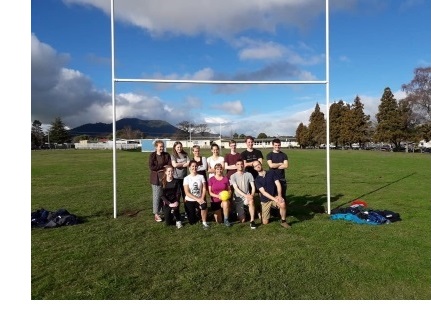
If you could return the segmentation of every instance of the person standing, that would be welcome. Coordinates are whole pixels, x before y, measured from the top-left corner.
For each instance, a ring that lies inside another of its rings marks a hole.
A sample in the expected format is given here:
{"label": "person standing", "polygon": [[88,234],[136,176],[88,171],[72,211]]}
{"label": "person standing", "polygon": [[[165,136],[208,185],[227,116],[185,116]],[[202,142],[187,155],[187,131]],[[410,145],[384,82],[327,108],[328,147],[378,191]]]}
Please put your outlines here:
{"label": "person standing", "polygon": [[270,215],[270,211],[271,207],[274,208],[279,209],[281,218],[281,227],[288,228],[292,227],[286,222],[286,204],[284,199],[281,195],[281,185],[278,176],[275,171],[271,169],[268,171],[263,170],[262,165],[258,160],[252,163],[254,168],[258,174],[255,181],[257,189],[259,193],[262,206],[262,224],[264,225],[269,223]]}
{"label": "person standing", "polygon": [[182,143],[180,141],[176,141],[173,145],[173,148],[171,158],[171,163],[174,168],[174,179],[176,179],[180,184],[183,201],[184,203],[185,199],[185,193],[183,187],[183,181],[184,179],[187,175],[187,168],[189,165],[190,160],[188,154],[184,151]]}
{"label": "person standing", "polygon": [[252,174],[254,179],[258,176],[257,172],[253,169],[253,162],[257,160],[262,163],[263,161],[263,155],[261,151],[257,149],[254,148],[254,138],[251,136],[247,136],[245,140],[247,148],[241,154],[242,158],[244,161],[245,171],[250,173]]}
{"label": "person standing", "polygon": [[164,151],[164,142],[160,140],[156,140],[154,143],[155,151],[150,154],[149,159],[150,179],[150,183],[152,188],[153,210],[154,218],[156,222],[161,222],[163,221],[160,215],[162,210],[161,203],[161,198],[162,192],[161,181],[163,177],[164,173],[164,168],[169,165],[171,165],[170,155]]}
{"label": "person standing", "polygon": [[209,179],[214,176],[215,172],[215,165],[218,163],[222,164],[223,167],[224,165],[224,157],[221,157],[220,154],[220,149],[218,145],[219,144],[213,143],[211,146],[211,148],[212,156],[207,158],[208,170],[208,179]]}
{"label": "person standing", "polygon": [[229,141],[230,153],[225,153],[224,160],[225,164],[224,168],[226,171],[226,175],[230,180],[231,175],[235,173],[237,170],[236,164],[237,160],[242,158],[241,154],[237,152],[236,151],[236,147],[237,145],[235,140],[231,140]]}
{"label": "person standing", "polygon": [[[258,175],[258,173],[254,170],[253,166],[253,162],[257,160],[262,163],[263,161],[263,156],[262,152],[258,149],[254,149],[254,138],[251,136],[247,136],[245,140],[246,144],[246,150],[244,150],[241,154],[242,157],[244,161],[245,171],[251,173],[252,175],[255,180]],[[257,199],[255,202],[255,208],[256,213],[259,218],[261,217],[261,209],[260,201]]]}
{"label": "person standing", "polygon": [[245,172],[244,167],[244,163],[243,159],[239,159],[236,163],[237,170],[238,171],[231,176],[230,181],[234,189],[233,202],[237,216],[240,222],[244,223],[246,219],[245,214],[245,206],[248,205],[250,216],[250,229],[256,229],[256,225],[254,221],[255,217],[255,205],[254,200],[255,188],[254,179],[251,173]]}
{"label": "person standing", "polygon": [[223,175],[223,166],[220,162],[215,165],[215,175],[209,179],[208,187],[208,191],[211,199],[211,209],[214,213],[215,220],[218,224],[222,222],[222,208],[223,212],[224,222],[225,226],[230,227],[231,225],[229,221],[230,200],[222,200],[219,194],[223,191],[228,191],[231,196],[231,190],[229,180],[226,176]]}
{"label": "person standing", "polygon": [[200,147],[199,145],[195,145],[192,147],[193,157],[193,161],[194,159],[197,163],[197,173],[203,175],[205,179],[206,183],[207,181],[207,171],[208,167],[207,162],[207,158],[200,155]]}
{"label": "person standing", "polygon": [[[237,170],[236,163],[239,159],[243,159],[240,153],[238,153],[236,149],[237,145],[236,141],[232,139],[232,140],[229,141],[230,152],[225,154],[224,158],[226,175],[230,182],[231,175],[233,175]],[[230,207],[230,215],[231,221],[235,221],[236,219],[236,213],[234,207]],[[230,202],[232,206],[233,204],[233,195],[231,195]],[[231,190],[233,193],[233,187],[231,184]]]}
{"label": "person standing", "polygon": [[285,174],[285,171],[288,167],[288,155],[281,151],[281,143],[280,139],[276,138],[272,141],[273,151],[268,153],[266,157],[267,162],[270,169],[274,171],[279,179],[281,186],[281,195],[286,201],[287,187],[287,182]]}
{"label": "person standing", "polygon": [[173,218],[175,219],[176,225],[178,229],[182,227],[181,217],[179,209],[179,203],[181,195],[181,190],[179,182],[173,178],[174,168],[169,165],[164,168],[164,175],[161,181],[162,191],[161,198],[163,202],[163,210],[165,222],[166,225],[169,226],[173,224]]}
{"label": "person standing", "polygon": [[209,224],[207,222],[207,216],[208,212],[206,200],[206,184],[205,180],[203,176],[197,173],[197,164],[195,160],[190,160],[189,166],[190,174],[185,177],[183,183],[186,196],[185,199],[185,209],[187,213],[188,220],[191,225],[197,223],[199,219],[198,214],[199,210],[202,221],[204,229],[209,228]]}

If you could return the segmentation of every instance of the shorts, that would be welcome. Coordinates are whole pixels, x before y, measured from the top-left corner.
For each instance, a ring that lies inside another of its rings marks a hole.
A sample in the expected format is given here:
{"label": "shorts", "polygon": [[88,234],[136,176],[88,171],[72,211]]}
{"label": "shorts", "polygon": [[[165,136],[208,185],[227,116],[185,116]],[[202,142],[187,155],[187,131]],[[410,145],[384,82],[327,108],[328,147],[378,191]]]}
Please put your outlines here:
{"label": "shorts", "polygon": [[212,211],[216,211],[221,209],[221,201],[217,202],[211,202],[211,209]]}
{"label": "shorts", "polygon": [[270,212],[271,208],[278,209],[277,203],[274,201],[270,200],[270,201],[261,203],[262,207],[262,220],[269,220],[270,218]]}

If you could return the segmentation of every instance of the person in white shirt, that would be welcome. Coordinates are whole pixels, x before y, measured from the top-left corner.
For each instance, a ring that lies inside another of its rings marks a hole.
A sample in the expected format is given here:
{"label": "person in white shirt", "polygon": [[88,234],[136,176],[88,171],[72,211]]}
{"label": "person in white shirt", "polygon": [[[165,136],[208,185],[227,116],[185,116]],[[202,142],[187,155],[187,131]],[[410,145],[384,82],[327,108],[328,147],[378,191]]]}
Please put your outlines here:
{"label": "person in white shirt", "polygon": [[209,228],[207,221],[208,210],[206,200],[206,183],[205,178],[201,175],[197,173],[197,161],[191,160],[189,164],[189,169],[190,173],[185,177],[183,182],[185,194],[186,194],[185,201],[185,207],[189,223],[193,225],[199,221],[199,210],[202,221],[204,229]]}
{"label": "person in white shirt", "polygon": [[214,143],[211,146],[211,148],[212,156],[207,158],[208,170],[208,179],[209,179],[215,175],[215,166],[218,162],[219,163],[223,166],[224,166],[224,157],[221,157],[220,154],[220,150],[218,144]]}

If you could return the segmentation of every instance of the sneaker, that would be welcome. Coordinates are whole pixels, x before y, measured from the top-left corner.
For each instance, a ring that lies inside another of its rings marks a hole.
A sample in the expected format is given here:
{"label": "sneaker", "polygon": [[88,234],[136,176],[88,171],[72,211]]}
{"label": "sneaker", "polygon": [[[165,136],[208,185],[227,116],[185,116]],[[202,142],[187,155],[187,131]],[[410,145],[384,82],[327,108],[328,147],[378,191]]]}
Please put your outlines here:
{"label": "sneaker", "polygon": [[231,224],[228,220],[224,220],[224,224],[226,227],[230,227],[231,225]]}
{"label": "sneaker", "polygon": [[256,229],[257,227],[254,221],[251,221],[250,224],[250,228],[252,229]]}
{"label": "sneaker", "polygon": [[210,227],[208,223],[206,222],[201,223],[203,224],[204,229],[208,229]]}
{"label": "sneaker", "polygon": [[290,226],[286,221],[282,222],[281,221],[281,226],[285,228],[291,228],[291,224]]}
{"label": "sneaker", "polygon": [[161,217],[157,214],[155,214],[154,218],[156,222],[162,222],[162,221]]}
{"label": "sneaker", "polygon": [[183,227],[183,226],[181,221],[177,221],[176,224],[177,229],[179,229]]}

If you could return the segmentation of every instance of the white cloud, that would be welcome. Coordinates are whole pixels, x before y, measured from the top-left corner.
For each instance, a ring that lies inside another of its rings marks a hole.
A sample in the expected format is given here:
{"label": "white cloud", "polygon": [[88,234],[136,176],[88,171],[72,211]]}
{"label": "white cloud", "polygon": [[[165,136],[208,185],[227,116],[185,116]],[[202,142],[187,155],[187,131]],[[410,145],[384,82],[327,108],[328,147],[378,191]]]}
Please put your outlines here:
{"label": "white cloud", "polygon": [[214,105],[210,106],[214,109],[221,110],[229,114],[234,115],[239,115],[243,113],[244,112],[244,108],[242,103],[240,103],[242,102],[238,100],[236,101],[225,102],[217,105]]}
{"label": "white cloud", "polygon": [[255,42],[239,51],[239,57],[241,60],[258,59],[262,60],[263,59],[278,59],[282,57],[284,52],[284,47],[279,44],[272,42]]}
{"label": "white cloud", "polygon": [[[205,34],[208,42],[215,37],[222,37],[229,43],[234,42],[233,36],[245,30],[256,29],[262,33],[273,32],[281,23],[295,26],[303,30],[310,26],[310,22],[315,17],[322,14],[324,9],[323,0],[279,0],[215,1],[210,3],[198,0],[171,1],[160,6],[160,1],[140,1],[122,0],[115,2],[115,17],[125,23],[143,28],[157,36],[168,34],[188,35]],[[61,116],[64,122],[72,128],[85,123],[112,122],[111,94],[97,89],[90,78],[81,72],[67,67],[70,57],[66,54],[61,54],[48,45],[41,42],[33,34],[32,42],[32,120],[37,119],[48,124],[57,116]],[[117,93],[116,104],[117,119],[132,117],[143,119],[163,119],[174,125],[180,121],[193,119],[197,124],[203,121],[223,121],[237,127],[239,133],[251,134],[263,132],[272,135],[294,132],[300,122],[306,123],[311,112],[302,113],[282,112],[244,116],[244,107],[241,100],[227,100],[223,103],[207,108],[197,95],[183,97],[184,94],[164,98],[151,94]],[[236,46],[241,59],[273,60],[282,57],[285,61],[266,63],[264,67],[249,71],[230,73],[229,76],[216,72],[211,67],[205,67],[189,73],[154,74],[155,78],[203,80],[221,79],[230,80],[262,80],[283,78],[309,80],[317,79],[312,73],[299,69],[297,65],[313,65],[322,61],[322,56],[313,54],[313,49],[300,42],[296,48],[288,47],[272,41],[246,40],[242,38]],[[109,0],[63,0],[70,4],[90,5],[110,13]],[[204,112],[211,108],[225,111],[227,115],[216,119],[212,117],[204,118]],[[248,89],[246,85],[221,85],[218,89],[235,91]],[[180,90],[191,86],[184,84],[176,84],[176,88]],[[307,51],[306,56],[300,56],[298,50]],[[168,84],[159,84],[160,88],[172,86]],[[265,123],[262,119],[271,119]]]}
{"label": "white cloud", "polygon": [[[253,29],[272,33],[280,23],[292,25],[301,29],[307,29],[311,20],[325,11],[324,1],[308,0],[257,0],[237,1],[225,0],[211,1],[210,6],[208,1],[194,0],[170,1],[161,5],[160,1],[123,0],[115,2],[114,12],[117,20],[145,29],[155,36],[159,36],[166,33],[188,35],[196,35],[202,33],[217,37],[228,37],[246,30]],[[105,0],[63,0],[67,3],[93,6],[101,10],[110,15],[110,2]],[[341,4],[336,0],[331,6],[337,7]],[[340,5],[346,6],[345,2]],[[353,1],[343,1],[348,3]]]}
{"label": "white cloud", "polygon": [[260,133],[264,133],[269,136],[288,135],[294,135],[298,126],[301,122],[305,125],[308,125],[310,115],[314,110],[314,105],[313,108],[298,112],[291,112],[288,110],[283,110],[271,111],[266,113],[252,114],[246,114],[237,119],[231,121],[228,126],[230,131],[234,133],[256,136]]}
{"label": "white cloud", "polygon": [[[90,79],[81,72],[64,67],[69,59],[67,55],[58,54],[52,47],[39,41],[36,36],[32,34],[32,65],[31,76],[32,80],[31,103],[31,119],[40,121],[45,125],[51,123],[57,117],[61,117],[64,123],[71,128],[84,124],[97,122],[112,123],[112,109],[111,94],[101,90],[97,90]],[[149,96],[133,93],[118,93],[116,101],[116,113],[117,119],[128,117],[134,117],[142,119],[163,119],[175,125],[179,120],[190,118],[190,111],[187,106],[200,106],[199,99],[195,98],[188,98],[184,104],[170,104],[163,101],[157,96]],[[202,70],[199,74],[205,74],[206,70]]]}
{"label": "white cloud", "polygon": [[340,56],[339,58],[340,62],[350,62],[350,61],[349,57],[342,55],[344,56]]}
{"label": "white cloud", "polygon": [[38,120],[44,123],[51,123],[57,117],[61,117],[65,124],[72,127],[82,123],[73,123],[73,121],[68,122],[68,117],[74,118],[73,116],[79,111],[84,110],[90,106],[95,105],[102,106],[110,102],[110,94],[95,89],[90,79],[80,72],[70,69],[64,67],[69,59],[68,55],[59,54],[51,47],[39,41],[35,35],[32,35],[31,84],[32,121]]}

